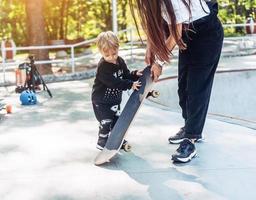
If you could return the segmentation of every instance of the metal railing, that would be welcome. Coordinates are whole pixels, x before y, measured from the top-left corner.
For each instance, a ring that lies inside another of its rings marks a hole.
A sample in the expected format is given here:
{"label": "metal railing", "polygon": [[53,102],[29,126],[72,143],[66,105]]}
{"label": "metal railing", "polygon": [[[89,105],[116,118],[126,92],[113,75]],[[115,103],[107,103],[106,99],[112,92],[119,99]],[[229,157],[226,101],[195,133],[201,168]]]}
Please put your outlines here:
{"label": "metal railing", "polygon": [[[97,39],[92,39],[86,41],[80,42],[76,44],[62,45],[37,46],[17,47],[7,47],[9,48],[4,47],[0,50],[2,50],[2,55],[6,55],[7,50],[8,51],[14,51],[12,50],[21,51],[37,50],[48,49],[50,50],[55,49],[55,50],[62,49],[70,49],[70,56],[67,58],[61,59],[53,58],[55,59],[43,60],[39,60],[34,63],[37,64],[49,64],[70,63],[71,65],[71,73],[75,73],[76,62],[87,58],[91,58],[96,55],[94,53],[87,55],[81,55],[77,57],[75,57],[75,48],[78,48],[85,45],[89,45],[95,42],[96,40]],[[126,32],[129,41],[128,45],[130,52],[131,59],[133,60],[134,48],[136,42],[135,41],[135,34],[132,32],[137,30],[133,27],[125,30],[118,31],[118,35]],[[2,58],[2,62],[0,65],[2,67],[3,79],[4,83],[6,80],[5,73],[6,75],[6,69],[12,69],[17,68],[18,65],[24,62],[24,58],[23,60],[18,60],[7,62],[5,58]],[[224,24],[223,26],[224,28],[229,27],[245,27],[254,25],[254,27],[256,27],[256,23],[252,24],[253,23],[247,23],[243,24]],[[227,39],[231,40],[235,40],[239,39],[244,41],[249,39],[256,38],[255,34],[251,34],[253,35],[249,35],[241,37],[230,37]],[[256,44],[256,39],[255,40],[255,46]]]}
{"label": "metal railing", "polygon": [[[66,63],[70,63],[71,65],[72,73],[75,73],[75,62],[78,61],[88,58],[92,57],[93,53],[89,55],[80,55],[79,57],[75,57],[75,48],[78,48],[85,45],[89,45],[95,43],[96,39],[93,39],[85,41],[74,44],[64,45],[58,45],[38,46],[17,47],[7,47],[7,48],[3,46],[1,50],[3,55],[6,55],[7,50],[8,51],[20,51],[39,50],[46,49],[51,50],[66,49],[70,49],[70,55],[68,58],[58,59],[57,58],[46,60],[39,60],[35,61],[35,64],[51,64]],[[6,69],[12,69],[17,68],[17,66],[25,61],[25,59],[12,61],[7,62],[7,60],[2,56],[2,62],[0,65],[2,69],[3,76],[3,80],[5,83],[6,79],[5,75],[6,73]],[[121,34],[126,32],[129,37],[130,54],[132,58],[133,52],[133,33],[134,28],[130,28],[128,29],[119,31],[118,34]]]}

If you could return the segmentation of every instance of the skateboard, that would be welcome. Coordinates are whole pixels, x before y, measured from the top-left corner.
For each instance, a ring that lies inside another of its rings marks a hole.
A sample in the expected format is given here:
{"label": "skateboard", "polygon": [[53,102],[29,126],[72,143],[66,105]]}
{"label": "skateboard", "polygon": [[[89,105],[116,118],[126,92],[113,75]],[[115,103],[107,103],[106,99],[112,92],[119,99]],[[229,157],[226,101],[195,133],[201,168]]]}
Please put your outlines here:
{"label": "skateboard", "polygon": [[126,151],[131,151],[131,146],[129,143],[122,145],[125,137],[130,126],[134,118],[144,99],[151,96],[155,98],[160,94],[156,90],[151,90],[153,85],[153,79],[152,81],[150,66],[148,66],[143,70],[142,75],[139,79],[141,86],[138,91],[133,91],[116,123],[111,132],[104,148],[96,157],[94,161],[94,165],[101,165],[105,163],[110,162],[110,159],[114,157],[119,151],[121,147]]}
{"label": "skateboard", "polygon": [[[150,97],[155,98],[156,98],[160,95],[159,91],[155,90],[150,90],[152,91],[148,92],[147,96],[145,97],[146,99]],[[132,147],[127,141],[123,143],[121,147],[121,149],[122,149],[126,152],[130,152]]]}

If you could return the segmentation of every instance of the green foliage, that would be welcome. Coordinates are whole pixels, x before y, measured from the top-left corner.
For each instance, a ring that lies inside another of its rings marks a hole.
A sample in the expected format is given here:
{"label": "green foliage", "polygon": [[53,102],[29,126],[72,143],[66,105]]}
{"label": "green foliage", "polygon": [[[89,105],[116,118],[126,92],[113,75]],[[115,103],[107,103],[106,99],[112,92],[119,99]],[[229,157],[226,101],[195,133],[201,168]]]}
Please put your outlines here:
{"label": "green foliage", "polygon": [[8,0],[3,0],[1,1],[0,12],[0,39],[3,38],[14,37],[18,44],[24,44],[26,41],[26,36],[27,38],[26,31],[26,18],[24,10],[25,10],[25,7],[22,1],[18,0],[13,0],[11,5]]}
{"label": "green foliage", "polygon": [[[44,0],[44,14],[46,30],[49,40],[64,39],[71,39],[82,38],[87,39],[94,38],[99,32],[112,29],[112,9],[111,0]],[[1,0],[0,11],[0,39],[6,37],[13,37],[13,38],[17,45],[26,45],[29,37],[27,31],[28,24],[26,22],[26,13],[25,6],[26,0]],[[221,21],[225,24],[244,23],[248,17],[252,17],[256,18],[256,0],[219,0],[220,9],[219,14]],[[117,0],[118,4],[118,20],[119,30],[126,29],[134,25],[129,9],[128,0]],[[225,35],[243,35],[245,33],[243,28],[225,28]],[[122,40],[129,40],[129,35],[126,34],[122,34]]]}
{"label": "green foliage", "polygon": [[[254,17],[252,18],[256,19],[256,0],[219,0],[220,9],[219,12],[219,16],[223,24],[239,24],[247,22],[245,21],[250,17]],[[225,31],[225,35],[228,36],[233,36],[244,35],[245,31],[243,27],[237,27],[235,28],[226,28]]]}

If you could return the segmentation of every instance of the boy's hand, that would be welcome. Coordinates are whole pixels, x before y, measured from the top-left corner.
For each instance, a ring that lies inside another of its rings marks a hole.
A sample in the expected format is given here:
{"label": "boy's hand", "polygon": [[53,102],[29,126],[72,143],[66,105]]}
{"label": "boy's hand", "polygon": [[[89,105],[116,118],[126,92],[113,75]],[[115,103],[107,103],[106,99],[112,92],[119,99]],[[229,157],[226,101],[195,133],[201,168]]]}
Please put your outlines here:
{"label": "boy's hand", "polygon": [[138,70],[136,73],[136,76],[142,76],[143,74],[142,75],[143,69],[140,69],[142,70]]}
{"label": "boy's hand", "polygon": [[137,81],[135,82],[133,82],[132,89],[135,90],[139,90],[140,86],[141,86],[141,82]]}

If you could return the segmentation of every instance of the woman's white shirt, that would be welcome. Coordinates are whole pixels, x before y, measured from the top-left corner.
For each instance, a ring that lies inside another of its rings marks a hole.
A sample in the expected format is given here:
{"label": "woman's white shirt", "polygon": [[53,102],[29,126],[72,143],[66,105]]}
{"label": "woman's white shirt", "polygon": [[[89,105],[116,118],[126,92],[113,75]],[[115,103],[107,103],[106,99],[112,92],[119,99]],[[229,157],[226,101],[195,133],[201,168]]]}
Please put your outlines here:
{"label": "woman's white shirt", "polygon": [[[191,13],[191,18],[187,8],[183,2],[181,1],[183,0],[170,0],[173,6],[174,11],[176,18],[176,22],[177,24],[182,23],[190,23],[196,20],[206,16],[209,15],[210,11],[209,8],[206,3],[205,0],[191,0],[191,7],[190,5]],[[165,5],[162,5],[162,16],[168,24],[171,24],[171,22],[166,12],[166,8]]]}

